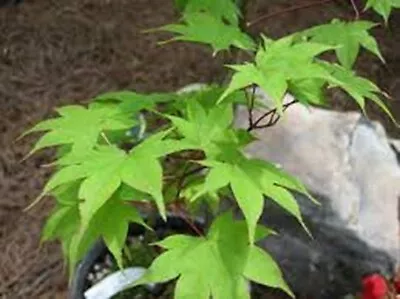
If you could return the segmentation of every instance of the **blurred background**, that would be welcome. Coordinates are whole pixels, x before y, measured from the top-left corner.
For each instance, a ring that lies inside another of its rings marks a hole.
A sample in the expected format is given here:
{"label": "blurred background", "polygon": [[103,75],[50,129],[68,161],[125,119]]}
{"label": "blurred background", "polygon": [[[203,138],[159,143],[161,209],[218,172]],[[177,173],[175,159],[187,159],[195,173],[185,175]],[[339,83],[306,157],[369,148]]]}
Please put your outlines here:
{"label": "blurred background", "polygon": [[[40,232],[47,213],[52,207],[51,201],[45,200],[29,212],[22,211],[40,192],[50,170],[42,166],[50,161],[51,151],[43,151],[26,161],[20,161],[28,152],[35,139],[30,137],[16,141],[19,135],[37,122],[52,115],[56,106],[74,103],[85,103],[93,96],[106,91],[122,89],[129,89],[141,92],[170,91],[194,82],[210,82],[222,77],[225,71],[221,64],[227,59],[222,54],[213,59],[209,48],[202,46],[173,43],[161,47],[155,43],[169,36],[164,34],[143,33],[143,30],[174,22],[179,16],[171,0],[25,0],[17,6],[0,7],[0,298],[66,298],[67,278],[60,249],[57,243],[40,245]],[[265,14],[277,14],[251,28],[252,32],[263,32],[270,37],[276,37],[328,21],[335,17],[351,19],[353,15],[352,7],[343,1],[332,1],[285,13],[275,13],[297,5],[307,4],[311,0],[251,0],[247,14],[249,21]],[[389,104],[396,117],[400,120],[400,12],[393,12],[388,28],[378,27],[372,31],[379,41],[387,64],[383,65],[378,59],[363,53],[357,64],[361,74],[373,80],[393,97]],[[392,137],[400,138],[400,131],[395,129],[387,117],[373,107],[368,107],[370,117],[381,121]],[[357,109],[343,94],[335,93],[330,98],[332,109],[341,110]],[[380,22],[380,18],[374,14],[366,14],[365,18]]]}

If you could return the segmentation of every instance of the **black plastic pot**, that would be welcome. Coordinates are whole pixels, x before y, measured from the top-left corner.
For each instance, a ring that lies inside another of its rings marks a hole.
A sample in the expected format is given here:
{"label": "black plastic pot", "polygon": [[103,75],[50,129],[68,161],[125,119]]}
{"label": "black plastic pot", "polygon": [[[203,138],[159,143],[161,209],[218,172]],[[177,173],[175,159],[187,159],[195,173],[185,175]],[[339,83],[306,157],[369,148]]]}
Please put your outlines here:
{"label": "black plastic pot", "polygon": [[[77,266],[74,276],[69,288],[69,299],[85,299],[84,294],[89,287],[88,281],[87,277],[92,270],[95,263],[107,254],[109,253],[104,243],[99,239]],[[163,232],[172,230],[177,233],[196,235],[196,234],[190,226],[180,217],[172,215],[167,217],[167,222],[165,222],[160,218],[157,219],[153,228],[156,233],[162,235]],[[141,226],[133,223],[130,227],[129,232],[129,237],[137,237],[144,234],[145,229]],[[200,219],[195,222],[196,227],[202,230],[204,226],[204,224]]]}

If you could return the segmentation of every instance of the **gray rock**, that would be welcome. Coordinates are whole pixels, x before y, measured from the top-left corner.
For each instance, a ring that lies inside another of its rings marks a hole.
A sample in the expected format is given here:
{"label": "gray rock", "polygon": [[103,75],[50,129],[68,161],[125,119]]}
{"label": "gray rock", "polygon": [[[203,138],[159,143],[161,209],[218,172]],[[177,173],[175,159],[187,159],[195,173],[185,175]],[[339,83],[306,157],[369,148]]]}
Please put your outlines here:
{"label": "gray rock", "polygon": [[390,141],[390,144],[392,148],[396,154],[397,159],[400,164],[400,140],[392,139]]}
{"label": "gray rock", "polygon": [[[298,103],[287,110],[283,119],[274,126],[263,130],[259,130],[256,134],[260,140],[252,144],[247,150],[250,155],[269,160],[282,166],[285,170],[301,179],[310,191],[328,198],[332,210],[343,223],[347,229],[351,230],[362,240],[372,247],[386,252],[398,263],[399,255],[398,198],[400,194],[400,170],[395,153],[390,145],[383,128],[380,124],[367,121],[358,112],[343,113],[313,108],[306,108]],[[247,110],[238,108],[237,117],[237,126],[243,126],[247,124]],[[288,95],[284,101],[290,102],[292,98]],[[266,103],[270,103],[265,96]]]}
{"label": "gray rock", "polygon": [[350,155],[350,161],[357,186],[360,193],[357,227],[358,234],[372,246],[375,246],[387,252],[399,263],[399,236],[398,213],[398,198],[400,194],[400,169],[398,165],[396,156],[391,147],[386,137],[383,129],[380,125],[363,122],[358,125],[355,129],[349,151]]}
{"label": "gray rock", "polygon": [[[259,140],[248,147],[247,152],[250,156],[266,159],[277,164],[290,173],[300,178],[309,190],[318,197],[322,205],[316,206],[302,196],[296,195],[306,222],[315,238],[311,240],[293,219],[268,200],[262,222],[275,228],[281,233],[277,236],[269,238],[262,244],[278,261],[284,271],[285,277],[299,298],[341,298],[347,294],[353,294],[360,289],[362,277],[370,273],[380,273],[388,277],[392,276],[399,261],[399,243],[398,198],[400,194],[400,169],[394,148],[400,148],[400,142],[389,141],[382,126],[375,122],[368,121],[358,112],[343,113],[306,107],[296,103],[286,111],[284,116],[275,126],[255,132]],[[241,127],[247,127],[248,117],[247,110],[240,107],[237,111],[236,124]],[[267,105],[272,105],[267,97],[258,91],[257,95],[261,97]],[[284,102],[289,102],[294,99],[288,95]],[[264,111],[256,111],[256,117]]]}

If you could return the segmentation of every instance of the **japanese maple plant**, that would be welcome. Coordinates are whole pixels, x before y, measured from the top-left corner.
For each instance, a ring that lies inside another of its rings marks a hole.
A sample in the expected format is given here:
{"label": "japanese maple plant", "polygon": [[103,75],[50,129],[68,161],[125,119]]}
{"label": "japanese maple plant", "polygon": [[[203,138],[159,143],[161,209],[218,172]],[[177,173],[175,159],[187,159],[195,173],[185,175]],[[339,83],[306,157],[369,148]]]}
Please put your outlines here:
{"label": "japanese maple plant", "polygon": [[[351,0],[356,17],[350,20],[336,20],[274,40],[264,35],[252,38],[246,31],[253,23],[243,19],[241,9],[252,2],[237,3],[233,0],[176,0],[175,4],[181,15],[180,21],[150,31],[168,31],[175,35],[169,40],[162,42],[185,41],[204,44],[212,48],[212,56],[224,51],[231,51],[237,59],[226,65],[229,77],[224,84],[214,84],[183,93],[153,93],[145,94],[124,90],[100,94],[87,105],[69,105],[57,109],[58,116],[41,122],[25,133],[44,132],[28,155],[44,148],[53,147],[57,148],[53,174],[32,206],[45,196],[50,195],[55,199],[56,208],[49,217],[43,231],[43,241],[59,239],[72,276],[77,264],[97,239],[102,238],[120,268],[124,267],[124,248],[130,222],[137,223],[151,230],[150,214],[158,213],[163,220],[170,213],[178,213],[190,223],[197,214],[197,207],[208,204],[213,217],[203,235],[172,235],[150,244],[163,248],[144,275],[135,285],[176,281],[174,298],[251,298],[248,283],[252,281],[273,288],[278,288],[294,297],[278,266],[268,253],[257,245],[257,241],[277,233],[259,223],[265,200],[272,200],[293,216],[308,231],[292,192],[300,192],[314,200],[300,181],[272,163],[246,156],[245,147],[255,140],[254,131],[272,126],[292,103],[308,106],[325,105],[324,94],[325,89],[339,88],[353,98],[364,112],[366,99],[372,101],[393,118],[383,99],[390,97],[371,81],[358,75],[353,68],[361,47],[384,61],[376,41],[369,31],[377,24],[359,19],[361,12]],[[383,26],[387,22],[392,8],[400,6],[399,0],[367,0],[363,10],[373,9],[384,18]],[[249,123],[247,128],[234,127],[234,110],[241,105],[247,107]],[[272,100],[273,106],[261,116],[255,117],[253,112],[260,107],[267,108],[256,95],[256,90],[261,90]],[[148,126],[143,138],[137,139],[131,130],[144,121],[139,117],[144,117]],[[221,199],[229,201],[231,207],[238,207],[243,217],[236,217],[232,211],[218,209]],[[295,102],[286,104],[283,100],[287,92],[294,96]]]}

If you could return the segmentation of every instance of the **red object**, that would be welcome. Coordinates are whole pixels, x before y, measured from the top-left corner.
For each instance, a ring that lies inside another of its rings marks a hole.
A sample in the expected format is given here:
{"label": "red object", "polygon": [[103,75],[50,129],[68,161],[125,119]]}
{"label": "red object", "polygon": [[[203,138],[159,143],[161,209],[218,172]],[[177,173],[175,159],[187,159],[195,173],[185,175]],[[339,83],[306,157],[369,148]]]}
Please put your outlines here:
{"label": "red object", "polygon": [[363,288],[362,295],[362,299],[384,299],[385,297],[388,293],[389,292],[387,284],[385,278],[378,274],[373,274],[366,277],[362,280]]}
{"label": "red object", "polygon": [[395,280],[394,285],[395,289],[397,294],[400,294],[400,279],[396,279],[398,280]]}

